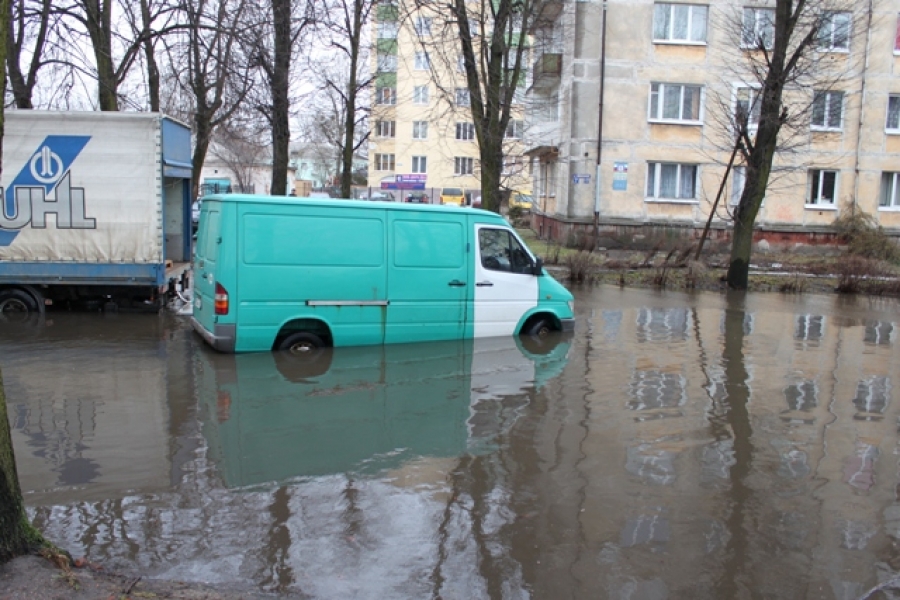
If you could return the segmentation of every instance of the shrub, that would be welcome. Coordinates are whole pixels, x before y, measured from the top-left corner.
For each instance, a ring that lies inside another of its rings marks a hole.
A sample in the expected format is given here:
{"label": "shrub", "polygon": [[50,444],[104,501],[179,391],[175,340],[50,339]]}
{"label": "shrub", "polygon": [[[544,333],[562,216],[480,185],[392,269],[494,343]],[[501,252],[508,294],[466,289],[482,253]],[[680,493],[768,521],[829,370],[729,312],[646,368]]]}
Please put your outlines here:
{"label": "shrub", "polygon": [[569,255],[564,259],[569,270],[569,280],[580,283],[592,281],[599,267],[599,262],[596,256],[592,253],[584,251],[580,251]]}
{"label": "shrub", "polygon": [[894,263],[900,263],[900,248],[883,230],[874,217],[863,211],[857,209],[841,215],[832,223],[839,237],[847,245],[849,254],[869,259],[882,260]]}

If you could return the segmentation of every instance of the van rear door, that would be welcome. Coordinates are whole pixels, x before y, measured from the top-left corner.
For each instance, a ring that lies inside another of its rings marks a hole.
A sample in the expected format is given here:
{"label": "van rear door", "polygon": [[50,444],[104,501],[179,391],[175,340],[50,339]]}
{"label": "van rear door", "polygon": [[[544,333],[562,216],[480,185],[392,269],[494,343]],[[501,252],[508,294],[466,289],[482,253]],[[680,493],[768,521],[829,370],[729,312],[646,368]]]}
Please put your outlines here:
{"label": "van rear door", "polygon": [[214,332],[215,320],[215,276],[218,259],[221,218],[220,203],[207,201],[203,203],[202,213],[199,224],[193,269],[194,276],[193,289],[194,298],[193,317],[209,332]]}
{"label": "van rear door", "polygon": [[389,298],[385,343],[459,339],[466,336],[467,305],[471,294],[468,265],[469,247],[465,215],[451,215],[434,212],[388,211],[390,232],[388,279]]}

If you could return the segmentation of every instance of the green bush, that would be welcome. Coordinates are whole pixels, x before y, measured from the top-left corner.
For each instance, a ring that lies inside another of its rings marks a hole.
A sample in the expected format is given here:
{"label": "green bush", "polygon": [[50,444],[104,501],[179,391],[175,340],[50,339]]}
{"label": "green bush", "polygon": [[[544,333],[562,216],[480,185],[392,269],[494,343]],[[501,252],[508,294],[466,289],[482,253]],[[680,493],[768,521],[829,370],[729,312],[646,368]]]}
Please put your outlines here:
{"label": "green bush", "polygon": [[900,248],[884,231],[873,216],[859,209],[843,214],[834,221],[833,225],[841,241],[847,244],[848,252],[855,256],[876,260],[881,260],[893,263],[900,263]]}

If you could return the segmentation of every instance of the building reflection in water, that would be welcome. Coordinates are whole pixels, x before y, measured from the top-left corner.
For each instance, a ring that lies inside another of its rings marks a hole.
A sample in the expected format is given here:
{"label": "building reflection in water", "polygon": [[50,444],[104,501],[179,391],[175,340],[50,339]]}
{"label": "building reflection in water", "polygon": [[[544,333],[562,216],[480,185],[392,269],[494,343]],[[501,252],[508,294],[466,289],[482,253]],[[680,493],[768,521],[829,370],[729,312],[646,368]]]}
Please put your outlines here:
{"label": "building reflection in water", "polygon": [[[169,383],[176,364],[161,357],[158,378],[165,393],[150,393],[156,379],[145,380],[143,393],[162,400],[128,404],[138,425],[125,428],[137,442],[153,436],[157,447],[138,444],[145,459],[125,455],[138,472],[121,469],[110,445],[113,399],[123,388],[76,396],[35,385],[41,399],[11,401],[15,441],[27,473],[30,512],[52,537],[77,553],[138,566],[157,576],[225,582],[236,581],[268,591],[322,597],[709,597],[857,598],[871,587],[900,573],[900,473],[897,431],[900,410],[892,395],[900,373],[894,301],[815,296],[676,294],[600,287],[578,291],[578,331],[561,346],[527,348],[519,341],[372,349],[332,354],[317,370],[281,364],[275,355],[226,356],[210,353],[189,336],[165,338],[159,357],[181,356],[190,367],[186,397]],[[72,485],[62,482],[60,465],[80,457],[93,461],[95,472]],[[26,391],[27,343],[5,373],[13,390]],[[70,356],[55,357],[55,363],[83,365]],[[0,337],[0,357],[13,355]]]}

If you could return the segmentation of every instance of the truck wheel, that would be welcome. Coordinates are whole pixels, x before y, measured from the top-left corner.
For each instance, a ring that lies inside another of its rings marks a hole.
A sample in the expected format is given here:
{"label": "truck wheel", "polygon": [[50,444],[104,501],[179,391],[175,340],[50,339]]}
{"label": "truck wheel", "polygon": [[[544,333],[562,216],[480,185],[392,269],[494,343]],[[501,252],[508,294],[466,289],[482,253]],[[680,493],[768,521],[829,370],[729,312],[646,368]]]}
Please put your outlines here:
{"label": "truck wheel", "polygon": [[11,320],[19,321],[25,319],[30,314],[38,314],[41,310],[35,298],[23,290],[17,289],[0,290],[0,319],[13,321]]}
{"label": "truck wheel", "polygon": [[326,347],[322,339],[318,336],[314,334],[306,332],[298,332],[287,336],[279,345],[279,350],[286,351],[292,355],[312,357],[320,353],[322,349]]}

